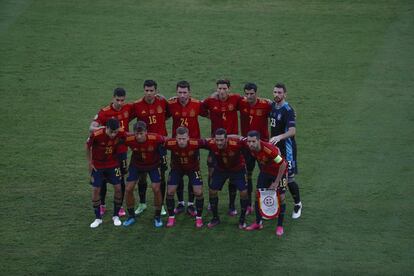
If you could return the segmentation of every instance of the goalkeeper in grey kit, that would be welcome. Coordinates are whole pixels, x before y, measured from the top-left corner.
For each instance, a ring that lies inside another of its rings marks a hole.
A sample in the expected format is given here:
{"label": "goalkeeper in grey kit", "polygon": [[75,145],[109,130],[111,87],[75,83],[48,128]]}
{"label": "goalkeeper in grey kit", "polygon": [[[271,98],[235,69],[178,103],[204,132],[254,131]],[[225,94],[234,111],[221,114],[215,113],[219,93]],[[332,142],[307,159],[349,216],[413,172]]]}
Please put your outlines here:
{"label": "goalkeeper in grey kit", "polygon": [[278,147],[288,164],[288,188],[294,200],[295,205],[291,218],[296,219],[301,216],[302,206],[300,196],[299,187],[295,179],[295,174],[297,174],[297,151],[295,139],[296,129],[296,113],[286,100],[286,92],[287,94],[286,86],[282,83],[277,83],[273,90],[274,101],[272,103],[272,110],[269,116],[270,120],[270,127],[271,137],[270,142]]}

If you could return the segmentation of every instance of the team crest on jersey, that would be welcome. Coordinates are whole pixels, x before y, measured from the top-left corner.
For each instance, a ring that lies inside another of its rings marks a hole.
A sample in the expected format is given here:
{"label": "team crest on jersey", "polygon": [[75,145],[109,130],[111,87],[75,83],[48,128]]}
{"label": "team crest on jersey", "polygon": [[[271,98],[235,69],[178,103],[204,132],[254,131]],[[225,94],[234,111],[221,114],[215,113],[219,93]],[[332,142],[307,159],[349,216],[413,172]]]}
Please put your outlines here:
{"label": "team crest on jersey", "polygon": [[162,107],[158,105],[157,108],[157,113],[162,113],[163,111]]}
{"label": "team crest on jersey", "polygon": [[195,110],[191,109],[190,113],[190,117],[195,117]]}
{"label": "team crest on jersey", "polygon": [[234,109],[234,105],[233,104],[229,104],[228,109],[230,110],[228,111],[233,111]]}
{"label": "team crest on jersey", "polygon": [[263,111],[260,109],[256,111],[256,115],[258,116],[262,116],[263,115]]}
{"label": "team crest on jersey", "polygon": [[147,113],[145,110],[142,110],[141,114],[144,115]]}
{"label": "team crest on jersey", "polygon": [[277,116],[277,120],[280,121],[281,120],[281,116],[280,112]]}
{"label": "team crest on jersey", "polygon": [[129,116],[129,112],[127,111],[124,112],[124,117],[127,118]]}
{"label": "team crest on jersey", "polygon": [[218,107],[214,106],[213,109],[214,110],[218,110]]}

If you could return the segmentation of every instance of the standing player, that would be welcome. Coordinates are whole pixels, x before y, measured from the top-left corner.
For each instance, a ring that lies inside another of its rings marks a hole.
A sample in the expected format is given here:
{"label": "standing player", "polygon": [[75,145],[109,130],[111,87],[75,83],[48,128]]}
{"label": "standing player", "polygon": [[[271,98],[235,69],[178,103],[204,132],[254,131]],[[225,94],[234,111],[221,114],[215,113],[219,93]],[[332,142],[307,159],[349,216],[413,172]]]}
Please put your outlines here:
{"label": "standing player", "polygon": [[[138,121],[142,121],[146,123],[149,132],[158,134],[163,136],[167,136],[166,123],[167,101],[165,98],[158,96],[157,83],[153,80],[145,80],[143,85],[144,91],[144,96],[133,103],[134,114]],[[138,190],[140,201],[138,208],[134,211],[137,215],[141,213],[147,208],[146,201],[146,191],[147,187],[146,176],[144,173],[138,182]],[[161,167],[161,185],[162,203],[164,199],[166,187],[165,174],[167,169],[166,150],[161,146],[160,151],[163,161]],[[161,213],[162,215],[166,214],[163,206]]]}
{"label": "standing player", "polygon": [[[172,138],[176,137],[176,131],[178,127],[183,126],[189,129],[189,138],[200,139],[200,131],[198,119],[198,116],[208,117],[208,113],[204,108],[201,102],[191,97],[191,93],[190,84],[184,80],[177,83],[176,88],[177,96],[172,98],[168,101],[168,115],[172,117],[173,122],[172,127]],[[176,211],[177,214],[183,212],[185,208],[184,196],[183,194],[184,184],[180,183],[177,188],[177,194],[179,202]],[[187,211],[191,216],[195,216],[194,199],[193,189],[190,182],[188,188],[188,204]]]}
{"label": "standing player", "polygon": [[172,227],[175,225],[174,198],[178,184],[183,181],[184,175],[187,175],[191,184],[196,200],[196,221],[195,226],[200,229],[203,225],[202,216],[204,201],[201,173],[200,171],[199,150],[201,147],[205,147],[205,140],[193,139],[189,139],[189,130],[185,127],[179,127],[176,131],[176,138],[167,139],[165,145],[166,148],[171,151],[171,168],[168,181],[167,206],[169,215],[167,227]]}
{"label": "standing player", "polygon": [[[252,130],[255,130],[259,132],[263,141],[268,141],[269,137],[268,124],[268,117],[270,113],[271,109],[271,105],[269,100],[257,97],[257,85],[253,83],[247,83],[244,87],[245,96],[240,102],[240,111],[241,133],[242,136],[246,137],[248,132]],[[255,160],[247,150],[245,156],[247,170],[248,192],[249,198],[249,202],[248,212],[249,214],[252,210],[251,206],[252,202],[252,192],[253,188],[252,181],[252,174],[255,167]]]}
{"label": "standing player", "polygon": [[[217,88],[216,93],[218,97],[212,97],[206,98],[203,102],[204,106],[209,112],[209,117],[211,121],[211,137],[214,137],[215,131],[220,128],[225,129],[228,135],[235,134],[233,135],[238,135],[238,117],[239,103],[242,98],[240,95],[230,93],[230,80],[219,80],[216,82]],[[228,190],[229,188],[229,209],[228,213],[231,217],[237,215],[237,211],[235,207],[235,200],[237,192],[237,189],[233,183],[229,183]],[[213,154],[210,151],[207,164],[209,168],[208,182],[210,185],[214,165]]]}
{"label": "standing player", "polygon": [[[283,225],[284,215],[286,206],[284,201],[285,197],[286,183],[286,178],[287,166],[286,162],[282,157],[278,148],[271,144],[260,140],[260,135],[258,131],[250,131],[247,136],[247,144],[252,155],[258,162],[260,170],[257,182],[257,189],[265,188],[276,189],[280,196],[281,203],[276,230],[276,235],[280,236],[284,234]],[[263,229],[262,217],[259,210],[258,199],[256,199],[255,205],[256,221],[245,229],[248,231]]]}
{"label": "standing player", "polygon": [[[102,126],[105,126],[108,120],[112,118],[115,118],[119,120],[120,128],[127,132],[129,129],[129,122],[130,122],[133,110],[132,109],[132,104],[126,103],[126,93],[125,89],[121,88],[116,88],[113,93],[113,96],[111,104],[101,109],[95,117],[90,126],[89,130],[92,132],[96,130]],[[127,173],[127,147],[122,144],[119,148],[119,156],[121,172],[122,176],[121,181],[122,197],[122,201],[123,201],[125,190],[125,176]],[[100,212],[102,216],[105,212],[105,202],[107,187],[105,179],[101,188],[101,201]],[[122,202],[120,211],[119,216],[125,216],[125,211],[122,207]]]}
{"label": "standing player", "polygon": [[220,128],[216,130],[214,139],[208,139],[207,146],[214,156],[216,162],[212,176],[212,181],[209,186],[209,200],[211,207],[213,217],[208,226],[210,228],[214,227],[220,223],[220,219],[218,213],[218,193],[222,188],[227,179],[236,186],[240,193],[240,198],[241,212],[239,220],[239,229],[245,229],[246,227],[245,220],[248,197],[246,183],[246,171],[244,158],[241,151],[245,144],[237,138],[227,137],[226,129]]}
{"label": "standing player", "polygon": [[102,222],[102,216],[100,212],[101,199],[100,198],[100,190],[104,180],[104,178],[114,186],[114,210],[112,219],[115,226],[120,226],[121,224],[118,214],[122,203],[121,184],[121,174],[117,152],[118,148],[125,140],[125,133],[120,129],[120,125],[117,119],[112,118],[106,121],[106,127],[101,127],[93,131],[90,135],[87,141],[86,146],[87,159],[89,164],[89,172],[91,176],[91,184],[93,187],[92,199],[95,216],[95,220],[90,225],[91,228],[97,228]]}
{"label": "standing player", "polygon": [[122,224],[126,227],[130,226],[136,222],[134,209],[135,205],[134,190],[137,181],[140,175],[144,174],[148,174],[152,182],[152,188],[154,195],[154,207],[155,211],[154,220],[154,226],[158,228],[163,226],[160,216],[161,214],[161,201],[162,199],[160,187],[160,180],[161,182],[160,171],[161,159],[158,150],[159,146],[163,144],[165,140],[164,137],[154,133],[147,133],[147,127],[145,122],[139,121],[134,124],[134,134],[128,135],[126,139],[126,145],[133,151],[131,158],[129,169],[129,174],[127,179],[126,196],[127,209],[129,218]]}
{"label": "standing player", "polygon": [[282,83],[277,83],[273,90],[274,101],[272,104],[272,111],[270,115],[270,123],[271,137],[270,142],[278,147],[281,151],[282,156],[285,158],[288,164],[288,188],[294,200],[295,205],[292,214],[292,218],[297,220],[301,215],[302,205],[300,197],[299,187],[295,180],[295,174],[297,174],[297,161],[296,157],[297,151],[295,139],[296,129],[296,114],[293,108],[288,103],[286,100],[286,92],[287,94],[286,86]]}

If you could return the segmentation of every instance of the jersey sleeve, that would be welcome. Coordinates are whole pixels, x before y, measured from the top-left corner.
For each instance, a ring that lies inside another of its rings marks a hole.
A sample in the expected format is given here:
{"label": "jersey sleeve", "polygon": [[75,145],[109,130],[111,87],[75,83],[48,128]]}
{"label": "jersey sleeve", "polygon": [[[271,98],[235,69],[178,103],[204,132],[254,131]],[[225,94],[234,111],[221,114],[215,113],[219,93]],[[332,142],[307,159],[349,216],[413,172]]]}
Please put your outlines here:
{"label": "jersey sleeve", "polygon": [[93,120],[94,121],[96,122],[101,126],[105,125],[105,118],[104,111],[102,110],[100,110],[95,116]]}
{"label": "jersey sleeve", "polygon": [[287,111],[287,119],[286,117],[287,123],[287,128],[294,127],[296,126],[296,114],[294,110],[292,109],[291,109]]}
{"label": "jersey sleeve", "polygon": [[208,117],[209,115],[209,111],[208,109],[203,102],[200,102],[200,116],[204,117]]}
{"label": "jersey sleeve", "polygon": [[89,148],[93,145],[94,139],[94,135],[93,133],[87,138],[86,143],[87,147]]}

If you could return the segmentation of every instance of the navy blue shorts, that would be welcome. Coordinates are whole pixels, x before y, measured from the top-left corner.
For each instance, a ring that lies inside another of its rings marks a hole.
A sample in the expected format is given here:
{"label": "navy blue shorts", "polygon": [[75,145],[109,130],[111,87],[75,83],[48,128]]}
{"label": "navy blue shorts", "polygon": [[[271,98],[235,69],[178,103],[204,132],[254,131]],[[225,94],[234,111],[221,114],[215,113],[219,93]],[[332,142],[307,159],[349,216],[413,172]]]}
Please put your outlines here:
{"label": "navy blue shorts", "polygon": [[159,183],[161,180],[160,171],[159,167],[149,170],[140,170],[135,166],[131,164],[130,164],[129,168],[129,172],[127,180],[128,182],[137,181],[140,175],[148,173],[152,183]]}
{"label": "navy blue shorts", "polygon": [[179,184],[183,182],[183,179],[184,175],[187,175],[189,179],[189,183],[195,186],[198,186],[203,185],[202,178],[200,171],[194,171],[188,172],[180,171],[173,169],[171,169],[168,179],[168,185],[174,186]]}
{"label": "navy blue shorts", "polygon": [[[257,189],[265,188],[269,188],[269,187],[273,182],[276,178],[277,177],[266,173],[260,172],[258,176],[257,183]],[[277,188],[280,193],[285,192],[287,187],[287,178],[286,174],[282,176],[282,177]]]}
{"label": "navy blue shorts", "polygon": [[91,177],[91,185],[96,188],[101,187],[104,181],[104,180],[114,185],[120,184],[121,182],[121,172],[119,167],[114,167],[116,168],[109,168],[92,170]]}
{"label": "navy blue shorts", "polygon": [[127,173],[127,152],[123,153],[118,154],[118,156],[120,163],[120,167],[122,175],[126,175]]}
{"label": "navy blue shorts", "polygon": [[212,180],[210,186],[211,190],[221,190],[227,179],[235,186],[236,186],[239,191],[243,191],[247,189],[246,174],[246,170],[244,169],[241,170],[236,172],[226,172],[216,169],[213,171]]}

